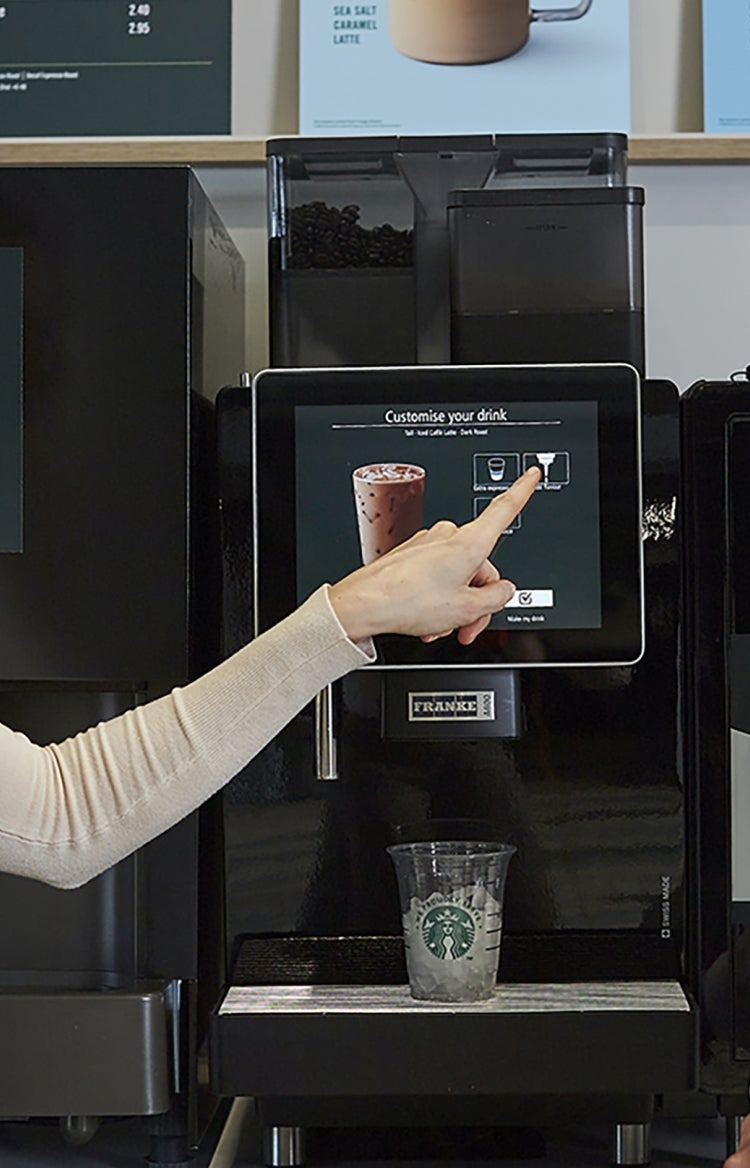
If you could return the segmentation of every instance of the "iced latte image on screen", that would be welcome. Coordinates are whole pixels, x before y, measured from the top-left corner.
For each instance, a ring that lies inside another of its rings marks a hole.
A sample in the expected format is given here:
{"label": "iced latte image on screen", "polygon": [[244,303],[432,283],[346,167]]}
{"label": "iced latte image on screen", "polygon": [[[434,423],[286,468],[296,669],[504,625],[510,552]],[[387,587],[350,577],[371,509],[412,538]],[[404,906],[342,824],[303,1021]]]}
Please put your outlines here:
{"label": "iced latte image on screen", "polygon": [[424,468],[410,464],[390,462],[363,465],[354,471],[352,476],[362,560],[366,565],[408,539],[423,527]]}

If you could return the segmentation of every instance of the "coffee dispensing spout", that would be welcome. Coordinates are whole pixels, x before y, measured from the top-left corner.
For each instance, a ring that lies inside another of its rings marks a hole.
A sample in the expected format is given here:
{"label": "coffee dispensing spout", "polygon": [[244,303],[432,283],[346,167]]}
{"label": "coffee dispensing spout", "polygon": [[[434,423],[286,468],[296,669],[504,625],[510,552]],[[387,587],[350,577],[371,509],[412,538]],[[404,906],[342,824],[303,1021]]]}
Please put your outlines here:
{"label": "coffee dispensing spout", "polygon": [[330,781],[339,779],[338,766],[338,755],[333,692],[333,685],[329,685],[316,695],[314,712],[315,756],[315,766],[316,778],[320,781]]}

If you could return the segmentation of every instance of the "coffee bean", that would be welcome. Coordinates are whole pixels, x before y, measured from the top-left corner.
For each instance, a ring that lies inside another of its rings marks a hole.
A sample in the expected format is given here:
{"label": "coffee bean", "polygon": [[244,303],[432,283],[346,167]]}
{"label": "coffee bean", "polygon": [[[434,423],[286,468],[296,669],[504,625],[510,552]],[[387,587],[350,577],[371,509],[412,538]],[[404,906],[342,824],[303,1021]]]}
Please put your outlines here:
{"label": "coffee bean", "polygon": [[359,206],[351,204],[339,209],[319,200],[291,208],[288,257],[288,267],[297,269],[409,267],[413,265],[413,229],[396,229],[392,224],[382,224],[366,230],[359,222],[361,211]]}

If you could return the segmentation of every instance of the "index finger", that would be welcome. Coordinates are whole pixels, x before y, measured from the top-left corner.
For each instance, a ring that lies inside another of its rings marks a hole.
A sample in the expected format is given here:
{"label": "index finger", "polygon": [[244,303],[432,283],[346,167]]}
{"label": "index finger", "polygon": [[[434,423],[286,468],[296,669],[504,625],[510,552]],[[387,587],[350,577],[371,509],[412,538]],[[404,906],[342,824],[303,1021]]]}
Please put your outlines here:
{"label": "index finger", "polygon": [[504,531],[509,527],[534,493],[541,477],[541,470],[537,465],[530,468],[512,484],[509,489],[495,497],[476,518],[466,525],[464,529],[477,539],[477,545],[487,556],[495,545]]}

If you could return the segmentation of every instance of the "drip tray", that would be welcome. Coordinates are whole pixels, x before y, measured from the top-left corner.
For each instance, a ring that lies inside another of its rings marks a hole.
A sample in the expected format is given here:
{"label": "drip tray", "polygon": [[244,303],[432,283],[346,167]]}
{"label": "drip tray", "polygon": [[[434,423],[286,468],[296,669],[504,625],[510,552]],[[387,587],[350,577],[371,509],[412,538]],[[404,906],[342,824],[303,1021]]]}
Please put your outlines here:
{"label": "drip tray", "polygon": [[412,1000],[407,985],[237,985],[230,988],[211,1020],[211,1071],[213,1087],[224,1096],[299,1097],[403,1095],[592,1094],[660,1094],[694,1089],[696,1080],[696,1015],[677,980],[498,985],[495,995],[486,1002],[466,1004],[429,1003]]}

